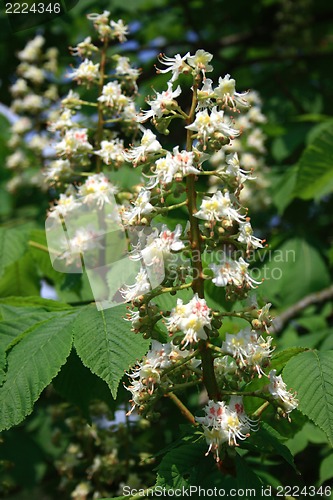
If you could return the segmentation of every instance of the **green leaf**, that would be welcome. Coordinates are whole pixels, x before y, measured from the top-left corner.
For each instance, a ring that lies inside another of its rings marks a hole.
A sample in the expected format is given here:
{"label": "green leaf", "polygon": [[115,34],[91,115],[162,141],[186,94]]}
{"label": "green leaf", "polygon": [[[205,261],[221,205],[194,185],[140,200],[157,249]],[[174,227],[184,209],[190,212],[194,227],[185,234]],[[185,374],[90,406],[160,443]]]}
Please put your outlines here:
{"label": "green leaf", "polygon": [[10,228],[10,229],[1,227],[0,230],[0,277],[2,277],[6,268],[11,264],[17,260],[23,255],[26,250],[27,246],[27,236],[25,231],[21,228]]}
{"label": "green leaf", "polygon": [[279,352],[272,356],[271,361],[269,367],[270,370],[275,369],[279,373],[280,373],[286,364],[291,358],[304,351],[308,349],[301,347],[292,347]]}
{"label": "green leaf", "polygon": [[[254,499],[260,497],[262,483],[260,479],[246,463],[244,459],[237,454],[232,449],[230,457],[226,457],[222,462],[223,469],[219,470],[217,469],[211,454],[207,457],[205,454],[207,450],[207,444],[202,440],[194,443],[183,445],[173,449],[164,456],[158,468],[156,487],[171,489],[187,489],[191,488],[192,494],[197,493],[200,486],[202,489],[220,488],[227,492],[233,490],[236,492],[248,488],[253,490],[251,494]],[[242,498],[236,494],[233,498]],[[229,475],[234,473],[236,477]],[[249,498],[243,494],[243,498]],[[193,490],[196,486],[197,490]]]}
{"label": "green leaf", "polygon": [[137,335],[132,332],[130,322],[124,320],[127,310],[126,306],[122,305],[106,310],[98,311],[95,305],[89,305],[81,310],[73,326],[74,340],[74,345],[79,356],[84,365],[89,368],[92,372],[102,378],[108,385],[114,398],[116,397],[119,383],[126,371],[145,355],[149,347],[149,341],[143,339],[141,335]]}
{"label": "green leaf", "polygon": [[[244,498],[262,498],[261,492],[263,484],[260,478],[254,473],[253,469],[249,467],[245,460],[240,456],[236,454],[236,461],[237,481],[237,491],[240,493],[235,497],[240,499],[243,495],[243,491],[247,491],[248,493]],[[248,490],[252,490],[251,494]]]}
{"label": "green leaf", "polygon": [[[54,282],[58,283],[64,281],[64,274],[58,272],[53,268],[48,251],[36,247],[31,244],[29,246],[29,251],[32,256],[36,266],[38,270],[42,277],[48,278]],[[31,231],[30,237],[31,243],[36,243],[46,248],[47,250],[47,242],[46,237],[45,230],[35,229]]]}
{"label": "green leaf", "polygon": [[298,409],[324,431],[330,443],[333,444],[333,351],[321,352],[314,350],[299,354],[291,359],[287,364],[283,372],[283,377],[287,385],[297,391],[297,396],[299,400],[299,405]]}
{"label": "green leaf", "polygon": [[8,365],[6,379],[0,390],[0,430],[7,429],[21,422],[32,411],[34,403],[38,398],[43,390],[57,374],[69,355],[72,343],[71,325],[76,316],[69,313],[65,316],[53,318],[31,328],[29,332],[12,349],[8,355]]}
{"label": "green leaf", "polygon": [[290,166],[286,171],[275,180],[274,178],[273,181],[272,197],[273,201],[278,210],[278,214],[283,214],[286,208],[294,198],[294,188],[296,180],[297,174],[297,166]]}
{"label": "green leaf", "polygon": [[[280,247],[268,252],[266,260],[261,268],[258,267],[253,275],[255,279],[263,278],[264,282],[260,285],[260,290],[263,295],[267,296],[279,306],[284,307],[291,305],[310,293],[323,289],[330,284],[329,274],[324,261],[321,255],[317,249],[306,241],[300,238],[292,238],[283,243]],[[303,286],[291,286],[291,283],[301,283]]]}
{"label": "green leaf", "polygon": [[303,199],[319,198],[333,191],[333,123],[327,129],[321,132],[305,150],[300,158],[297,176],[294,193],[295,197],[299,197]]}
{"label": "green leaf", "polygon": [[114,407],[115,402],[106,383],[84,366],[74,350],[73,349],[67,361],[62,367],[57,377],[53,381],[53,385],[56,391],[68,400],[80,407],[85,417],[90,421],[89,406],[90,402],[97,399],[104,401],[111,407]]}
{"label": "green leaf", "polygon": [[38,295],[40,290],[40,279],[37,273],[32,257],[28,253],[11,264],[7,267],[0,281],[0,296]]}
{"label": "green leaf", "polygon": [[253,432],[250,438],[242,444],[242,447],[252,449],[253,444],[255,449],[260,452],[265,454],[269,453],[272,454],[276,454],[282,457],[295,471],[297,470],[294,461],[293,457],[289,449],[281,442],[286,439],[279,434],[276,430],[266,423],[261,421],[260,428],[257,432]]}
{"label": "green leaf", "polygon": [[22,315],[18,316],[13,320],[6,320],[0,322],[0,346],[6,351],[12,343],[18,337],[23,333],[28,330],[33,326],[37,324],[48,320],[54,317],[54,313],[42,312],[38,311],[32,312],[26,309],[22,310],[27,313]]}
{"label": "green leaf", "polygon": [[320,466],[320,473],[319,471],[320,477],[320,481],[319,479],[320,484],[321,484],[330,479],[333,478],[333,453],[331,453],[331,454],[324,458],[321,463]]}
{"label": "green leaf", "polygon": [[158,468],[156,486],[159,486],[169,488],[186,488],[192,485],[198,484],[198,472],[201,463],[205,460],[211,464],[212,464],[212,457],[205,458],[205,453],[207,449],[206,443],[202,441],[199,443],[193,443],[180,446],[172,450],[164,456]]}
{"label": "green leaf", "polygon": [[47,299],[45,299],[38,296],[26,296],[21,297],[13,296],[8,296],[10,297],[0,298],[0,309],[2,304],[5,306],[10,306],[6,309],[12,308],[14,314],[22,314],[24,309],[30,314],[29,308],[38,309],[44,311],[56,311],[69,310],[74,309],[69,305],[58,301]]}

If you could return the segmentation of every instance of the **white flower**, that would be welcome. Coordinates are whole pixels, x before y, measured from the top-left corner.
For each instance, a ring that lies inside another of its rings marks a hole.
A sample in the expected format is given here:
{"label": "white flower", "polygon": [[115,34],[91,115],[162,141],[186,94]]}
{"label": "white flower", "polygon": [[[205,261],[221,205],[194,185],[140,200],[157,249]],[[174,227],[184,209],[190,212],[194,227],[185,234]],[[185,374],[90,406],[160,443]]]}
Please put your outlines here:
{"label": "white flower", "polygon": [[16,82],[10,87],[10,91],[13,95],[14,97],[21,96],[25,94],[29,91],[29,88],[25,79],[21,78],[18,78]]}
{"label": "white flower", "polygon": [[212,87],[213,81],[210,79],[206,78],[203,83],[203,84],[202,88],[198,90],[197,94],[198,102],[197,106],[196,111],[203,109],[210,106],[212,101],[210,100],[215,97],[213,88]]}
{"label": "white flower", "polygon": [[40,36],[42,35],[37,35],[36,37],[27,43],[24,49],[17,54],[19,59],[22,61],[30,62],[34,62],[38,60],[39,57],[41,52],[40,50],[43,45],[44,45],[45,41],[44,37]]}
{"label": "white flower", "polygon": [[151,287],[146,270],[143,268],[141,268],[135,279],[135,283],[131,285],[125,285],[120,291],[123,298],[126,302],[132,301],[136,298],[147,293],[151,290]]}
{"label": "white flower", "polygon": [[269,312],[270,308],[272,304],[270,303],[266,303],[259,311],[258,320],[263,326],[266,331],[267,332],[268,332],[268,328],[271,324],[272,323],[272,319]]}
{"label": "white flower", "polygon": [[42,97],[36,94],[28,94],[22,99],[21,103],[21,107],[23,111],[39,113],[43,108],[44,106],[44,101]]}
{"label": "white flower", "polygon": [[43,173],[47,182],[53,182],[53,181],[57,182],[73,174],[69,160],[65,159],[65,160],[59,159],[50,163]]}
{"label": "white flower", "polygon": [[215,358],[214,361],[214,371],[216,375],[217,379],[223,379],[229,374],[234,374],[237,368],[237,367],[236,363],[232,360],[231,361],[230,356],[225,355],[225,356]]}
{"label": "white flower", "polygon": [[154,368],[161,368],[163,369],[168,367],[173,363],[170,359],[171,350],[176,348],[170,343],[163,344],[155,340],[152,340],[151,346],[146,356],[146,363],[150,364]]}
{"label": "white flower", "polygon": [[118,38],[119,41],[122,42],[127,41],[126,36],[129,32],[127,24],[126,26],[120,18],[117,23],[116,21],[111,20],[110,24],[112,31],[112,35]]}
{"label": "white flower", "polygon": [[250,249],[263,248],[262,241],[262,240],[254,236],[253,235],[253,230],[251,225],[249,221],[244,221],[239,223],[239,228],[240,230],[239,235],[237,238],[238,241],[247,245],[247,249],[249,250]]}
{"label": "white flower", "polygon": [[153,167],[153,175],[149,175],[150,181],[147,187],[150,189],[154,187],[158,184],[160,184],[163,186],[172,182],[175,175],[177,171],[177,166],[175,162],[171,153],[167,152],[166,156],[157,160],[156,161]]}
{"label": "white flower", "polygon": [[27,117],[20,117],[19,119],[15,121],[11,128],[12,133],[20,134],[24,134],[25,133],[32,128],[32,124],[31,120]]}
{"label": "white flower", "polygon": [[248,118],[253,122],[258,123],[265,123],[267,122],[267,118],[266,117],[257,106],[254,106],[250,108],[247,114]]}
{"label": "white flower", "polygon": [[238,159],[238,154],[236,152],[231,154],[227,155],[226,160],[227,165],[225,169],[225,172],[228,176],[233,177],[237,180],[240,184],[245,182],[247,179],[251,180],[256,179],[250,175],[250,173],[240,168],[239,157]]}
{"label": "white flower", "polygon": [[238,361],[240,361],[242,366],[246,366],[246,359],[248,355],[248,351],[249,345],[253,342],[254,338],[253,334],[249,327],[245,329],[241,330],[236,334],[226,334],[226,337],[222,344],[221,350],[228,354],[234,357]]}
{"label": "white flower", "polygon": [[124,148],[123,141],[119,139],[117,139],[110,141],[105,140],[100,143],[101,149],[95,152],[95,154],[101,157],[104,163],[108,165],[112,163],[118,166],[122,164],[124,160]]}
{"label": "white flower", "polygon": [[90,176],[86,179],[85,183],[79,187],[78,194],[83,197],[82,202],[89,204],[96,201],[98,207],[102,208],[105,202],[110,204],[115,200],[113,195],[117,192],[117,188],[107,179],[103,173],[98,174],[94,174]]}
{"label": "white flower", "polygon": [[224,121],[224,111],[220,110],[220,112],[215,105],[212,109],[210,117],[212,125],[215,131],[220,133],[224,136],[228,138],[232,138],[236,137],[240,134],[239,130],[233,128]]}
{"label": "white flower", "polygon": [[162,70],[161,68],[156,71],[159,73],[166,73],[170,71],[172,72],[172,76],[170,80],[172,83],[178,78],[179,74],[184,72],[188,72],[190,69],[186,61],[190,53],[188,52],[185,56],[181,57],[180,54],[177,54],[173,57],[168,57],[163,54],[160,55],[158,59],[161,64],[162,64],[168,67]]}
{"label": "white flower", "polygon": [[223,342],[221,348],[225,353],[229,354],[235,358],[241,368],[251,367],[257,371],[259,378],[264,374],[262,367],[269,359],[272,352],[271,343],[273,338],[271,337],[264,338],[248,328],[239,331],[237,334],[226,334],[226,338]]}
{"label": "white flower", "polygon": [[213,56],[213,55],[207,52],[206,52],[202,49],[198,49],[194,55],[195,56],[188,56],[187,59],[187,63],[192,67],[196,70],[195,71],[199,73],[202,72],[204,78],[205,78],[205,74],[206,72],[210,72],[214,69],[213,68],[210,64],[207,64],[212,60]]}
{"label": "white flower", "polygon": [[224,111],[218,111],[216,106],[213,107],[210,115],[208,114],[208,110],[204,108],[204,111],[199,111],[196,115],[194,122],[186,127],[188,129],[197,132],[197,136],[205,143],[209,137],[213,135],[213,133],[217,132],[226,138],[233,138],[239,135],[239,130],[237,130],[228,125],[224,120]]}
{"label": "white flower", "polygon": [[196,419],[203,427],[207,443],[209,446],[206,456],[212,451],[217,461],[219,461],[219,449],[221,445],[226,442],[231,446],[238,445],[237,440],[245,440],[250,434],[250,430],[257,430],[257,423],[253,421],[245,414],[242,399],[241,397],[231,397],[229,405],[222,401],[216,401],[210,400],[204,409],[205,413],[205,417],[196,417]]}
{"label": "white flower", "polygon": [[135,122],[137,121],[137,113],[134,102],[131,101],[123,108],[122,113],[122,118],[124,121]]}
{"label": "white flower", "polygon": [[93,13],[88,14],[88,19],[93,21],[94,25],[94,27],[100,36],[102,40],[103,40],[111,36],[111,27],[108,25],[110,12],[109,11],[105,11],[101,14]]}
{"label": "white flower", "polygon": [[34,134],[33,136],[27,145],[29,149],[33,150],[39,153],[41,153],[48,147],[49,143],[49,139],[44,135]]}
{"label": "white flower", "polygon": [[244,107],[248,107],[248,103],[244,98],[248,93],[243,93],[241,94],[236,92],[235,87],[236,83],[234,79],[230,79],[230,75],[226,74],[224,78],[220,77],[219,80],[219,85],[214,90],[215,95],[222,100],[224,106],[228,106],[235,110],[237,104],[238,104]]}
{"label": "white flower", "polygon": [[[180,348],[170,343],[163,344],[153,339],[151,347],[147,354],[133,371],[127,375],[132,379],[130,387],[126,387],[132,394],[132,400],[133,406],[130,411],[129,414],[134,410],[135,406],[140,406],[150,401],[156,388],[163,382],[163,378],[161,381],[162,371],[171,366],[180,359],[184,359],[192,353],[187,350],[180,350]],[[200,364],[200,360],[193,359],[189,361],[192,367],[196,367]],[[166,386],[171,382],[166,376],[165,380]]]}
{"label": "white flower", "polygon": [[78,43],[76,47],[69,47],[72,55],[82,57],[91,55],[92,52],[99,50],[92,43],[91,37],[90,36],[85,38],[82,42]]}
{"label": "white flower", "polygon": [[167,226],[163,225],[160,233],[158,237],[158,244],[162,251],[168,254],[172,251],[178,251],[184,248],[184,243],[180,239],[182,232],[182,226],[178,223],[174,231],[169,230]]}
{"label": "white flower", "polygon": [[179,85],[173,92],[172,87],[172,83],[173,82],[169,81],[167,90],[160,93],[156,93],[156,97],[152,100],[148,100],[147,103],[151,106],[151,110],[142,111],[140,115],[137,116],[137,121],[141,123],[149,119],[154,117],[161,118],[164,113],[169,113],[170,109],[175,103],[174,98],[178,97],[181,93],[181,89]]}
{"label": "white flower", "polygon": [[58,155],[67,155],[69,156],[73,154],[88,153],[93,149],[92,145],[88,142],[87,129],[71,129],[66,131],[64,138],[58,143],[54,146]]}
{"label": "white flower", "polygon": [[212,197],[203,197],[199,211],[194,214],[197,218],[211,221],[216,220],[220,221],[222,220],[237,221],[238,223],[245,219],[245,216],[238,213],[238,209],[233,208],[232,199],[229,192],[222,194],[221,191],[217,191]]}
{"label": "white flower", "polygon": [[133,222],[136,218],[140,220],[142,215],[146,215],[152,212],[155,208],[149,203],[151,195],[150,191],[142,187],[136,198],[130,210],[124,212],[123,215],[125,223],[129,223]]}
{"label": "white flower", "polygon": [[49,123],[48,128],[49,131],[54,132],[58,131],[62,131],[65,129],[73,127],[75,124],[72,120],[73,112],[69,109],[64,109],[56,119],[52,119]]}
{"label": "white flower", "polygon": [[81,107],[80,102],[80,95],[77,93],[71,90],[70,90],[66,97],[61,100],[62,105],[65,107],[77,108],[78,109]]}
{"label": "white flower", "polygon": [[83,81],[91,82],[97,79],[99,74],[99,63],[95,64],[90,60],[86,58],[79,66],[78,68],[74,69],[71,75],[72,79],[78,81],[78,83],[85,82]]}
{"label": "white flower", "polygon": [[22,169],[28,166],[28,161],[25,154],[21,150],[17,150],[6,158],[6,167],[10,169],[14,169],[18,167]]}
{"label": "white flower", "polygon": [[138,78],[140,71],[139,69],[134,68],[130,65],[130,61],[128,57],[118,56],[116,60],[117,62],[115,69],[115,74],[121,76],[125,75],[130,77],[134,79]]}
{"label": "white flower", "polygon": [[50,209],[49,216],[52,217],[58,217],[58,214],[59,215],[63,217],[79,206],[79,202],[78,201],[73,195],[69,195],[62,193],[56,203],[58,203]]}
{"label": "white flower", "polygon": [[248,170],[255,168],[258,164],[259,163],[257,158],[252,154],[250,153],[242,153],[241,159],[242,163],[243,166]]}
{"label": "white flower", "polygon": [[176,252],[184,248],[184,244],[180,239],[182,232],[182,227],[179,223],[173,231],[169,230],[167,226],[163,225],[159,234],[156,228],[148,237],[147,237],[136,246],[131,256],[132,260],[140,260],[143,258],[145,263],[147,266],[154,265],[166,264],[171,255],[172,252]]}
{"label": "white flower", "polygon": [[95,13],[91,13],[87,14],[87,18],[95,23],[99,23],[106,24],[109,22],[109,18],[110,12],[105,10],[102,14]]}
{"label": "white flower", "polygon": [[249,275],[248,271],[249,263],[245,262],[241,256],[238,261],[231,259],[225,258],[223,263],[218,265],[216,264],[210,264],[209,266],[212,270],[214,274],[212,281],[217,287],[224,287],[228,285],[232,285],[238,288],[255,288],[255,284],[256,285],[261,283],[256,281]]}
{"label": "white flower", "polygon": [[178,298],[176,307],[171,311],[171,315],[166,321],[167,328],[172,333],[176,331],[180,331],[184,333],[184,338],[182,342],[185,347],[190,343],[196,342],[200,339],[206,339],[207,335],[204,329],[205,327],[210,328],[211,322],[211,310],[207,305],[205,299],[200,299],[196,293],[192,300],[187,304],[183,304],[182,300]]}
{"label": "white flower", "polygon": [[157,142],[156,136],[151,130],[147,129],[142,136],[140,146],[134,147],[128,151],[124,153],[124,156],[127,161],[131,162],[136,165],[137,163],[141,162],[146,162],[150,155],[153,155],[161,152],[163,148],[162,147],[158,140]]}
{"label": "white flower", "polygon": [[120,84],[114,80],[103,86],[101,97],[98,97],[98,101],[102,102],[106,106],[118,109],[121,109],[130,103],[130,99],[122,93],[122,89]]}
{"label": "white flower", "polygon": [[73,264],[78,258],[78,254],[84,257],[84,252],[90,250],[99,249],[103,248],[98,240],[100,236],[100,234],[94,230],[87,228],[83,228],[76,229],[74,236],[68,240],[67,238],[63,238],[60,244],[65,250],[60,257],[61,259],[65,259],[67,265]]}
{"label": "white flower", "polygon": [[183,176],[186,176],[190,174],[197,174],[201,172],[193,165],[194,161],[194,153],[191,151],[182,150],[184,151],[179,152],[179,146],[173,147],[173,160],[175,164],[177,169],[177,173],[179,173]]}
{"label": "white flower", "polygon": [[268,387],[269,391],[275,399],[279,400],[279,403],[286,413],[289,413],[298,406],[298,401],[292,393],[287,390],[286,385],[282,379],[281,375],[277,376],[276,374],[276,370],[271,370],[269,375],[270,383]]}
{"label": "white flower", "polygon": [[24,67],[24,68],[21,72],[22,76],[26,79],[36,84],[40,84],[44,82],[45,78],[45,74],[44,70],[35,66],[31,65],[28,65]]}
{"label": "white flower", "polygon": [[261,153],[265,153],[264,140],[265,142],[265,137],[263,133],[260,128],[256,128],[248,135],[247,140],[247,146],[248,146],[256,150]]}

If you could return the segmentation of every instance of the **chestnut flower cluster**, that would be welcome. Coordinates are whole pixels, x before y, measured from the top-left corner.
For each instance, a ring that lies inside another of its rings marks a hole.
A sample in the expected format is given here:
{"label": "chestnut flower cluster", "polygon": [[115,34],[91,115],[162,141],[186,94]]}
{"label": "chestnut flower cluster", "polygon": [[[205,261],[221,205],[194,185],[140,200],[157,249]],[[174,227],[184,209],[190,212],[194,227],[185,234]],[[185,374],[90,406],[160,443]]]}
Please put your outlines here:
{"label": "chestnut flower cluster", "polygon": [[[246,303],[259,283],[252,278],[247,258],[250,251],[263,247],[264,242],[254,234],[247,208],[243,205],[241,194],[245,185],[252,182],[255,176],[232,146],[241,136],[240,121],[244,110],[250,110],[249,93],[236,91],[236,82],[227,74],[216,82],[206,76],[213,71],[212,54],[200,49],[193,54],[160,56],[158,73],[170,75],[166,88],[147,98],[147,109],[136,111],[135,100],[139,71],[131,67],[128,58],[109,52],[110,41],[122,43],[129,32],[123,22],[110,20],[108,11],[89,15],[99,40],[96,44],[89,36],[70,51],[82,61],[68,75],[78,87],[78,91],[70,91],[49,121],[49,130],[55,134],[54,148],[55,158],[45,169],[45,181],[58,193],[50,212],[51,219],[72,214],[79,208],[97,208],[102,228],[106,228],[113,216],[107,211],[116,197],[118,209],[113,222],[119,220],[126,231],[136,230],[137,237],[129,258],[139,266],[135,276],[119,287],[118,294],[128,306],[127,318],[133,331],[151,340],[151,349],[129,374],[132,410],[153,419],[164,395],[170,398],[193,424],[202,426],[202,434],[217,461],[225,447],[236,446],[258,428],[258,417],[270,403],[285,417],[297,406],[297,399],[287,389],[280,375],[269,368],[273,347],[268,331],[271,324],[268,304],[257,305],[256,300]],[[106,243],[88,227],[79,227],[70,244],[79,254],[95,248],[97,257],[107,251]],[[180,399],[182,392],[197,386],[208,394],[204,417],[194,417]],[[126,192],[109,180],[112,172],[123,167],[141,172],[140,183]],[[223,323],[226,316],[241,318],[249,326],[236,333],[224,332]],[[247,399],[253,396],[264,400],[263,408],[248,416],[245,411]],[[244,306],[230,313],[218,306],[221,297],[227,300],[238,300]],[[163,139],[177,123],[177,143],[167,148]],[[255,377],[260,380],[260,388],[253,392],[246,389]],[[219,179],[219,188],[211,192],[209,179],[213,176]],[[211,171],[211,158],[220,155],[219,168]],[[259,111],[251,113],[253,121],[263,121]],[[72,265],[72,254],[64,252],[61,257]],[[158,274],[159,280],[153,284],[152,276]]]}
{"label": "chestnut flower cluster", "polygon": [[[261,397],[267,404],[271,403],[286,417],[297,405],[297,400],[274,370],[267,372],[273,350],[272,338],[267,331],[272,322],[269,313],[270,303],[259,307],[255,300],[248,306],[234,314],[248,322],[250,326],[236,333],[221,334],[219,330],[227,313],[210,304],[209,296],[205,297],[207,285],[210,281],[215,288],[214,296],[218,297],[219,290],[224,289],[226,299],[245,299],[254,287],[261,284],[252,278],[246,257],[250,251],[263,247],[264,242],[255,236],[247,212],[241,201],[241,194],[244,184],[253,180],[255,174],[242,164],[236,150],[225,155],[225,151],[239,137],[241,132],[231,114],[236,112],[240,122],[242,110],[248,109],[247,94],[236,92],[235,81],[228,75],[219,78],[217,86],[205,75],[212,70],[212,55],[200,49],[193,55],[160,56],[159,62],[167,68],[158,69],[157,73],[171,73],[166,89],[147,99],[148,108],[137,115],[137,122],[143,125],[149,121],[158,133],[168,135],[172,121],[176,118],[183,121],[184,138],[169,151],[163,147],[162,140],[150,129],[140,128],[141,140],[125,152],[125,158],[136,168],[140,167],[147,181],[132,198],[130,208],[123,212],[124,224],[154,227],[154,218],[159,219],[174,210],[188,210],[188,223],[172,232],[172,226],[166,231],[180,243],[171,249],[172,267],[170,263],[170,254],[164,262],[165,279],[155,290],[150,287],[148,274],[142,266],[134,282],[123,287],[123,297],[131,303],[128,318],[134,331],[143,333],[146,338],[158,339],[164,329],[172,339],[169,350],[177,344],[179,353],[186,353],[178,370],[179,374],[189,369],[186,361],[201,360],[195,371],[197,385],[203,382],[209,398],[204,417],[196,417],[193,422],[201,424],[209,448],[218,462],[221,449],[226,446],[236,446],[258,428],[258,418],[252,419],[246,414],[242,395]],[[161,384],[162,366],[152,367],[145,359],[129,376],[133,381],[129,388],[133,395],[132,402],[142,414],[148,415],[164,391],[164,395],[180,392],[188,387],[188,378],[182,385],[168,380],[169,386]],[[186,89],[186,84],[178,84],[180,74],[187,75],[192,94],[192,102],[188,109],[183,109],[177,99]],[[222,186],[213,193],[199,189],[199,182],[211,175],[218,177]],[[220,153],[224,158],[217,171],[210,172],[208,159]],[[176,296],[174,307],[165,310],[162,299],[165,292]],[[261,389],[249,394],[245,387],[256,377],[262,381]],[[265,121],[259,111],[252,111],[253,119]],[[147,251],[154,255],[150,244],[140,250],[142,257]],[[212,262],[205,270],[203,262],[210,258]],[[147,359],[154,354],[154,347],[147,353]],[[242,256],[236,255],[235,249],[242,251]],[[168,350],[163,350],[164,356],[168,356]],[[152,255],[148,262],[154,263]],[[182,298],[186,291],[187,299]]]}
{"label": "chestnut flower cluster", "polygon": [[40,34],[27,43],[24,49],[17,53],[20,63],[17,68],[17,79],[10,88],[13,99],[11,106],[14,116],[14,121],[11,127],[11,134],[8,145],[14,152],[7,157],[6,166],[13,174],[7,185],[7,189],[11,192],[16,192],[17,189],[40,185],[40,170],[36,166],[44,163],[50,138],[46,130],[46,125],[48,118],[48,111],[58,99],[57,87],[54,81],[57,68],[58,49],[54,48],[44,49],[45,40]]}

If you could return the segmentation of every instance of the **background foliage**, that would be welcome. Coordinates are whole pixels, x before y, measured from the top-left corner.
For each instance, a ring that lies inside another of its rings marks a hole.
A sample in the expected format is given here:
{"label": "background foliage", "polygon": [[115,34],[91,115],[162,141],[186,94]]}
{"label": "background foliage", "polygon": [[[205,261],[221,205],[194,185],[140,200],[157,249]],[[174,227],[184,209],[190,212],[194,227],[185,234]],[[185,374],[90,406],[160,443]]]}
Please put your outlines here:
{"label": "background foliage", "polygon": [[[44,35],[48,46],[58,46],[61,56],[60,87],[68,84],[63,76],[72,61],[67,48],[81,40],[85,13],[110,9],[114,19],[122,18],[132,26],[132,35],[124,48],[144,70],[139,85],[143,97],[157,81],[153,66],[160,51],[172,55],[202,48],[214,54],[215,75],[229,73],[236,79],[238,89],[254,88],[261,93],[268,121],[263,130],[268,135],[267,154],[270,206],[252,213],[252,223],[267,240],[270,249],[286,255],[291,249],[296,258],[279,262],[257,258],[256,266],[268,270],[268,276],[258,293],[274,304],[277,349],[273,361],[290,387],[297,390],[302,402],[290,427],[268,415],[265,423],[249,445],[251,471],[240,453],[235,464],[243,479],[236,488],[260,481],[264,484],[330,485],[333,477],[333,391],[332,280],[333,248],[332,237],[333,187],[333,96],[331,60],[333,51],[333,7],[326,1],[261,0],[254,2],[213,0],[209,3],[199,0],[158,0],[98,1],[82,0],[65,15],[30,30],[13,32],[4,13],[0,16],[1,82],[2,104],[10,105],[8,87],[13,81],[17,61],[15,54],[36,31]],[[93,306],[79,305],[90,298],[87,286],[53,270],[47,256],[29,241],[45,245],[43,223],[48,202],[44,194],[33,189],[21,191],[14,196],[6,192],[5,182],[10,174],[1,164],[0,177],[0,316],[0,381],[10,366],[16,366],[17,379],[7,378],[1,389],[0,404],[1,429],[13,428],[3,432],[0,454],[2,477],[0,495],[13,498],[58,498],[60,489],[67,498],[82,483],[91,482],[93,490],[84,494],[84,484],[74,498],[91,498],[94,490],[105,496],[118,495],[120,482],[149,486],[155,483],[151,470],[159,464],[157,484],[172,486],[185,484],[218,485],[220,480],[210,457],[199,474],[192,472],[205,450],[185,428],[179,436],[179,425],[185,425],[168,402],[163,406],[158,427],[132,419],[116,425],[115,412],[124,410],[128,396],[119,384],[125,369],[146,351],[146,342],[138,340],[134,354],[126,340],[126,324],[116,328],[114,313],[106,311],[105,323],[120,335],[107,339],[94,317]],[[119,358],[117,349],[107,362],[113,369],[106,375],[100,349],[103,341],[122,342],[123,356]],[[2,162],[8,151],[8,120],[0,115],[0,153]],[[42,280],[54,286],[61,303],[39,298]],[[76,331],[84,331],[88,339],[92,327],[97,331],[96,343],[92,346]],[[273,280],[271,270],[278,267],[282,278]],[[95,457],[100,457],[103,466],[94,472]],[[189,406],[196,404],[197,396],[189,393]],[[164,446],[169,450],[162,459],[157,452]],[[22,365],[22,352],[29,371]],[[62,341],[53,342],[55,332]],[[37,385],[28,386],[33,378]]]}

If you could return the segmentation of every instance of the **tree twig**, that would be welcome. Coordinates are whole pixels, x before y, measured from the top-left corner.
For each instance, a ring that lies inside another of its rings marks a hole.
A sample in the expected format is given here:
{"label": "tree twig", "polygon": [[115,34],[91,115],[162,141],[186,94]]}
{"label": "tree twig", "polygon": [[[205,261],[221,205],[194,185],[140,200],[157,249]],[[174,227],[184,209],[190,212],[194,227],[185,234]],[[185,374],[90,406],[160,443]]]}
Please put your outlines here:
{"label": "tree twig", "polygon": [[278,316],[274,319],[272,325],[269,329],[271,333],[276,333],[281,331],[286,323],[291,319],[298,315],[299,313],[310,305],[319,303],[329,299],[333,298],[333,284],[331,286],[322,290],[318,292],[315,292],[303,298],[284,311]]}

